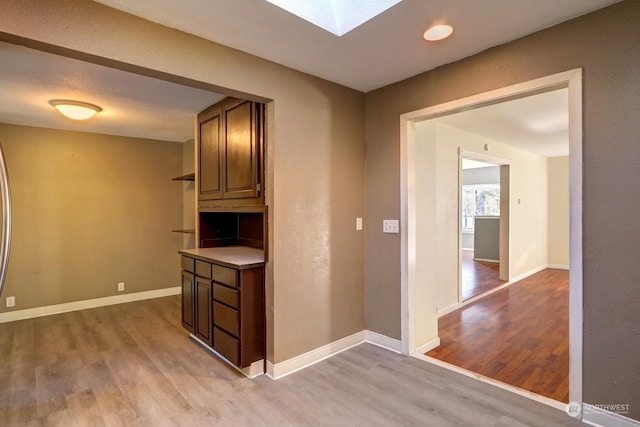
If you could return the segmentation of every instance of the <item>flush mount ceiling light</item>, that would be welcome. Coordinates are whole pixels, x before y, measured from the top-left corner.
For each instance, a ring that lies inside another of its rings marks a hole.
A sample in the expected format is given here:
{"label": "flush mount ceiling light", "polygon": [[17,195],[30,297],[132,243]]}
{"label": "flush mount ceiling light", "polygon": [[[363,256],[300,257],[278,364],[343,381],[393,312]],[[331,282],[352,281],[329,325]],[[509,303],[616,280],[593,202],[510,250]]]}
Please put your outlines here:
{"label": "flush mount ceiling light", "polygon": [[48,102],[64,116],[74,120],[86,120],[92,117],[102,110],[102,108],[96,105],[79,101],[55,99]]}
{"label": "flush mount ceiling light", "polygon": [[265,0],[270,3],[283,9],[299,17],[336,35],[341,36],[370,20],[393,6],[402,0]]}
{"label": "flush mount ceiling light", "polygon": [[429,41],[437,41],[442,40],[448,37],[452,34],[453,30],[452,26],[441,24],[443,25],[437,25],[433,26],[427,30],[426,30],[424,34],[424,38]]}

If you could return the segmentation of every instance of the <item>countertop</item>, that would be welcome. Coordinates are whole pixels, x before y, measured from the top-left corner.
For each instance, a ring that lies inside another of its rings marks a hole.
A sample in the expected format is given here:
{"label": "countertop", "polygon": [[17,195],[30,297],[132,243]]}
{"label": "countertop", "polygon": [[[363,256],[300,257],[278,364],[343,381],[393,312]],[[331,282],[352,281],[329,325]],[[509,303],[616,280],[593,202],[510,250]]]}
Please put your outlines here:
{"label": "countertop", "polygon": [[179,251],[179,253],[193,258],[218,264],[237,269],[245,269],[264,266],[265,262],[264,251],[260,249],[242,246],[229,246],[227,247],[184,249]]}

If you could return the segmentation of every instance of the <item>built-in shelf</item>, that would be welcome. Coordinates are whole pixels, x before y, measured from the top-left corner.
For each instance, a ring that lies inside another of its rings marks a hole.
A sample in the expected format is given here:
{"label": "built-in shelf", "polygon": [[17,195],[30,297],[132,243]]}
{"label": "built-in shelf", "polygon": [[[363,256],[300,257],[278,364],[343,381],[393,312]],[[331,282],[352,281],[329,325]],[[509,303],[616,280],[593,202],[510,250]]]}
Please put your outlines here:
{"label": "built-in shelf", "polygon": [[194,181],[195,179],[195,173],[188,173],[190,174],[183,175],[178,177],[172,178],[172,180],[177,181]]}
{"label": "built-in shelf", "polygon": [[175,229],[170,231],[178,233],[192,234],[195,234],[195,229]]}
{"label": "built-in shelf", "polygon": [[[195,179],[195,173],[191,173],[184,175],[173,178],[171,179],[174,181],[194,181]],[[173,229],[172,232],[188,234],[195,234],[195,229]]]}

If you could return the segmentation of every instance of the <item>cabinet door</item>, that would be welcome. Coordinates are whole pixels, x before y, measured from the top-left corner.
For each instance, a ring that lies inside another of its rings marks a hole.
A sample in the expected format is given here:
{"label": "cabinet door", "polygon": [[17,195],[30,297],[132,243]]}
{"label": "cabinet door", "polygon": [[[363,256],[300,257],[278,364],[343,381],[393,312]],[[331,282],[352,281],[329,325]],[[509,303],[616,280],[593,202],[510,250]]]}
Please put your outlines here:
{"label": "cabinet door", "polygon": [[213,200],[222,198],[222,167],[223,148],[221,141],[222,130],[221,115],[222,111],[221,107],[215,107],[202,114],[199,118],[198,134],[199,144],[199,164],[198,170],[199,200]]}
{"label": "cabinet door", "polygon": [[204,342],[211,346],[212,344],[212,304],[211,281],[208,279],[196,277],[195,296],[195,335]]}
{"label": "cabinet door", "polygon": [[244,101],[233,105],[225,107],[224,114],[225,119],[224,128],[224,143],[225,159],[223,171],[224,175],[223,186],[223,198],[227,199],[246,198],[255,198],[259,196],[258,182],[260,162],[259,163],[260,153],[261,131],[259,124],[256,119],[258,114],[255,102]]}
{"label": "cabinet door", "polygon": [[194,332],[194,292],[195,280],[194,275],[186,271],[182,271],[182,323],[185,328],[192,333]]}

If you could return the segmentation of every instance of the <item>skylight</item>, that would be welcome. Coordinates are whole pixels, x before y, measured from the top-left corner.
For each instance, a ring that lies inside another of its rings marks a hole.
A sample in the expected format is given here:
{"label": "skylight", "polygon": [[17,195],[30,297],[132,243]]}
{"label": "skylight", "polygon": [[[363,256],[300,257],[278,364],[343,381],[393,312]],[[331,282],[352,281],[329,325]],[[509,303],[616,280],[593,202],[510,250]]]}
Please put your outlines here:
{"label": "skylight", "polygon": [[393,6],[402,0],[265,0],[299,17],[336,35],[341,36],[370,20]]}

